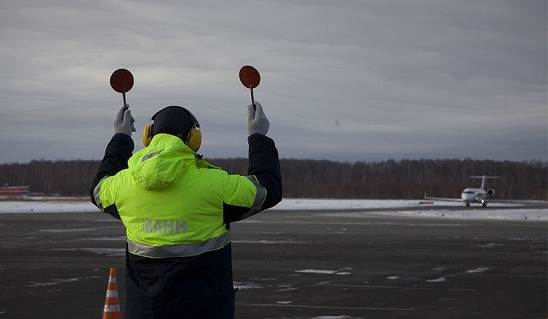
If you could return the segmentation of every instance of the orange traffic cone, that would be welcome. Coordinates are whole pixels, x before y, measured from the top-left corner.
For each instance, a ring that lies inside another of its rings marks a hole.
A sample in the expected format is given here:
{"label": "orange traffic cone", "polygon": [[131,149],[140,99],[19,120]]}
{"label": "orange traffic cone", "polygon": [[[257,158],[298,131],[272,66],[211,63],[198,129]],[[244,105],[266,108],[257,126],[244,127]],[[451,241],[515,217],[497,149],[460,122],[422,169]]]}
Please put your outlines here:
{"label": "orange traffic cone", "polygon": [[117,277],[117,273],[116,268],[112,267],[111,266],[110,270],[107,288],[106,292],[106,296],[103,315],[101,319],[120,319],[122,318],[120,310],[119,297],[118,299]]}

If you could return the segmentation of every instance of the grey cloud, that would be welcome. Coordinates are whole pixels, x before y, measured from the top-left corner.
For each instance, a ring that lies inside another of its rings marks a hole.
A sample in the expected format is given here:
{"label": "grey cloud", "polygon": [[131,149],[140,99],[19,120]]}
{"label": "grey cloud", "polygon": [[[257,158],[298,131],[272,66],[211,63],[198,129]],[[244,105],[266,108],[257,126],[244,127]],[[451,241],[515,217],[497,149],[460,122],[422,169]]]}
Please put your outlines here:
{"label": "grey cloud", "polygon": [[376,0],[372,1],[240,1],[234,2],[198,1],[171,2],[125,1],[68,2],[64,1],[3,1],[0,7],[0,35],[4,45],[0,49],[0,135],[13,137],[0,139],[0,147],[11,150],[0,155],[0,162],[29,160],[33,158],[99,158],[112,131],[112,118],[121,104],[121,97],[108,87],[108,75],[119,66],[131,69],[136,78],[135,87],[127,96],[138,125],[142,126],[155,111],[166,105],[176,104],[188,106],[198,116],[204,131],[204,153],[211,157],[246,156],[245,106],[249,103],[249,92],[240,85],[236,75],[240,65],[255,64],[262,73],[262,84],[255,92],[272,122],[271,132],[285,157],[330,158],[341,160],[380,159],[384,157],[466,157],[512,159],[546,158],[547,95],[545,1],[529,0],[444,1],[424,0],[404,1]]}

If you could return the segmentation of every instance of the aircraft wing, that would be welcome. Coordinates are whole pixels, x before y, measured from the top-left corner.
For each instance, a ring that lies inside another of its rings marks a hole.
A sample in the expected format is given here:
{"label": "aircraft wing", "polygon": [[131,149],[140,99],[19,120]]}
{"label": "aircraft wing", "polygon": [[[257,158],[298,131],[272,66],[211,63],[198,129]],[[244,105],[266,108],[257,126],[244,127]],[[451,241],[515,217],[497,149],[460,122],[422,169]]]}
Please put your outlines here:
{"label": "aircraft wing", "polygon": [[439,201],[456,202],[463,202],[463,200],[459,198],[448,198],[432,197],[428,197],[425,193],[424,199],[431,200]]}
{"label": "aircraft wing", "polygon": [[523,204],[529,203],[532,201],[528,200],[521,200],[503,199],[488,199],[487,201],[491,203],[503,203],[510,204],[508,203]]}

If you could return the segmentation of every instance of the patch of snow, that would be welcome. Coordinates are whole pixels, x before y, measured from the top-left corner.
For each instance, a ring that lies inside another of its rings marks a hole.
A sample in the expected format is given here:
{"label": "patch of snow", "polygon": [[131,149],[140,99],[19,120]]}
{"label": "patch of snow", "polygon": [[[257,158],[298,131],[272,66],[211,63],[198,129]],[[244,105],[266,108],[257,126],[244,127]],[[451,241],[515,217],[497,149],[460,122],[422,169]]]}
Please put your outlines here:
{"label": "patch of snow", "polygon": [[426,280],[426,282],[433,283],[441,282],[445,282],[447,280],[443,277],[440,277],[438,278]]}
{"label": "patch of snow", "polygon": [[303,269],[301,270],[297,270],[293,272],[298,273],[305,273],[322,274],[326,274],[345,275],[350,275],[353,273],[346,271],[331,270],[321,269]]}
{"label": "patch of snow", "polygon": [[[420,200],[383,200],[361,199],[305,199],[285,198],[272,209],[279,210],[321,210],[344,209],[377,208],[391,208],[414,207],[419,207],[423,206],[419,204]],[[435,202],[434,204],[428,206],[462,206],[463,204],[459,202]],[[489,205],[498,206],[494,202]]]}
{"label": "patch of snow", "polygon": [[338,271],[334,270],[330,270],[314,269],[303,269],[301,270],[296,270],[293,272],[300,273],[306,273],[323,274],[334,274]]}
{"label": "patch of snow", "polygon": [[293,302],[291,301],[278,301],[275,303],[280,304],[289,304]]}
{"label": "patch of snow", "polygon": [[[379,208],[394,208],[421,207],[420,200],[382,200],[360,199],[303,199],[285,198],[272,209],[279,210],[325,210]],[[58,200],[10,201],[0,201],[0,213],[59,213],[82,212],[98,212],[98,208],[86,199],[68,200]],[[463,206],[462,202],[435,202],[430,206]],[[522,204],[516,203],[489,203],[489,207],[512,206],[518,207]],[[428,212],[418,212],[417,215],[424,215]]]}
{"label": "patch of snow", "polygon": [[88,201],[0,201],[0,213],[62,213],[85,212],[99,212],[98,208]]}
{"label": "patch of snow", "polygon": [[[280,210],[320,210],[343,209],[376,208],[403,207],[419,207],[418,200],[351,200],[329,199],[284,199],[273,209]],[[52,201],[0,201],[0,213],[57,213],[80,212],[97,212],[98,208],[88,201]]]}
{"label": "patch of snow", "polygon": [[401,278],[398,276],[387,276],[386,279],[391,280],[395,280]]}
{"label": "patch of snow", "polygon": [[[390,211],[374,212],[379,215],[398,216],[428,218],[442,218],[451,219],[474,220],[487,220],[491,219],[496,220],[510,220],[533,221],[548,221],[548,209],[505,209],[501,210],[481,209],[473,209],[469,210],[457,210],[453,211],[447,210],[412,211]],[[354,214],[352,213],[340,213],[343,214]],[[360,216],[352,216],[356,218]]]}
{"label": "patch of snow", "polygon": [[233,284],[234,287],[240,289],[257,289],[264,288],[260,285],[255,283],[247,282],[242,282],[234,281]]}
{"label": "patch of snow", "polygon": [[[375,212],[375,214],[398,216],[457,219],[499,219],[533,221],[548,221],[548,208],[542,209],[520,209],[521,203],[490,203],[488,207],[515,206],[516,209],[497,210],[477,208],[456,211],[444,210],[409,211],[391,211]],[[360,199],[353,200],[331,199],[295,199],[287,198],[272,209],[277,210],[331,210],[388,208],[400,209],[421,207],[420,200],[376,200]],[[99,212],[97,208],[90,202],[86,200],[50,200],[46,201],[0,201],[0,213],[68,213]],[[457,202],[435,202],[432,206],[454,206],[459,207],[464,204]],[[364,217],[359,213],[337,213],[339,217]],[[245,243],[268,244],[288,243],[290,242],[262,241],[253,242],[249,241]],[[257,220],[246,220],[247,223],[262,222]],[[346,232],[347,228],[340,228],[338,232]],[[104,222],[119,222],[113,219]]]}
{"label": "patch of snow", "polygon": [[27,287],[42,287],[53,286],[58,285],[63,283],[74,282],[82,280],[84,278],[68,278],[64,279],[52,279],[52,281],[48,282],[38,282],[30,281]]}
{"label": "patch of snow", "polygon": [[471,269],[466,271],[466,273],[479,273],[484,272],[490,269],[491,268],[483,267],[479,267],[477,268]]}

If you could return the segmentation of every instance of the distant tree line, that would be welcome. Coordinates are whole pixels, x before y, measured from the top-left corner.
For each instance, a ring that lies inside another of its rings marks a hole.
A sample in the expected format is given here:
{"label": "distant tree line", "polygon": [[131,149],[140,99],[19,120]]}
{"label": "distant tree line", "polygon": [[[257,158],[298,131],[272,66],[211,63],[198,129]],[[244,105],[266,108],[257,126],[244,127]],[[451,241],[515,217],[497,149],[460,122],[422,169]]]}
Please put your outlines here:
{"label": "distant tree line", "polygon": [[[281,164],[284,192],[284,197],[303,198],[372,198],[379,199],[400,198],[405,199],[422,198],[426,192],[429,196],[444,197],[458,197],[465,187],[480,187],[481,180],[470,180],[470,175],[484,175],[501,176],[501,179],[487,182],[487,188],[496,188],[496,198],[531,199],[548,200],[548,163],[540,161],[521,162],[488,160],[454,159],[388,160],[376,162],[364,162],[346,163],[322,160],[282,159]],[[0,164],[0,185],[29,185],[31,193],[56,194],[67,196],[84,196],[88,194],[88,188],[95,175],[99,162],[90,160],[48,161],[40,160],[27,163]],[[235,159],[212,159],[211,162],[233,173],[247,174],[247,159],[237,158]]]}

